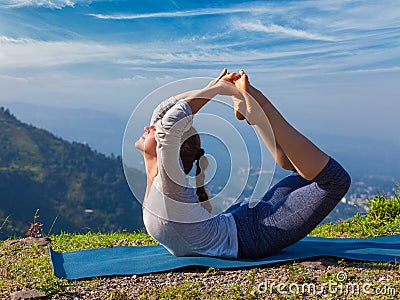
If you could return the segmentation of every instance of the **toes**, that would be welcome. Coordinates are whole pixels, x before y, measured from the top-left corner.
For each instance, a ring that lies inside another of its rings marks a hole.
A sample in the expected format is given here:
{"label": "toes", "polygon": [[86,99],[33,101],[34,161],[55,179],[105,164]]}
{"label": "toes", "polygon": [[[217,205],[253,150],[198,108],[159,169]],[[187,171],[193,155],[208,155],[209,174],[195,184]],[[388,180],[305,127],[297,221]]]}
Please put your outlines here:
{"label": "toes", "polygon": [[228,73],[226,68],[224,68],[222,72],[220,74],[218,78],[219,79],[220,79]]}

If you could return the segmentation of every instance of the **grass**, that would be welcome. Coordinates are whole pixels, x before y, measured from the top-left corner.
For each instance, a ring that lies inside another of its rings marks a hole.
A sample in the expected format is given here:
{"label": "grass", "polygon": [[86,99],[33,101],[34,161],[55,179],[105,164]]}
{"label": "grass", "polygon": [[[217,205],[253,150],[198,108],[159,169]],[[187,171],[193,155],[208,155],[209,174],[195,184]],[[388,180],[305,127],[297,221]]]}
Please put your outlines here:
{"label": "grass", "polygon": [[[71,282],[54,277],[49,259],[48,250],[44,247],[34,245],[29,247],[13,246],[1,250],[0,255],[0,290],[4,289],[21,290],[25,288],[39,290],[50,296],[63,295],[67,287],[71,286]],[[106,247],[111,247],[117,245],[153,245],[157,243],[149,236],[143,233],[111,233],[107,234],[99,233],[75,234],[61,233],[63,234],[50,236],[52,248],[56,251],[73,251],[83,249]],[[1,241],[0,246],[1,248],[5,241]]]}
{"label": "grass", "polygon": [[[143,299],[250,299],[256,297],[258,285],[266,275],[276,277],[279,282],[296,282],[300,284],[312,283],[337,282],[338,273],[345,268],[348,279],[355,281],[371,280],[371,288],[378,287],[379,280],[388,274],[394,274],[388,282],[392,286],[397,288],[400,295],[400,265],[387,263],[359,263],[340,260],[335,262],[336,267],[324,271],[318,276],[298,262],[284,264],[261,269],[260,268],[240,271],[246,273],[241,282],[231,282],[223,277],[228,273],[232,275],[234,271],[224,271],[213,268],[192,273],[190,279],[173,284],[168,276],[175,276],[175,273],[149,275],[165,283],[162,288],[149,290],[139,295]],[[67,299],[73,297],[69,291],[76,285],[86,285],[88,290],[100,289],[105,279],[98,278],[81,281],[68,281],[55,277],[52,272],[48,251],[45,247],[31,246],[12,246],[1,250],[0,255],[0,298],[9,296],[10,292],[25,289],[35,289],[43,292],[50,297]],[[351,218],[334,223],[323,224],[315,229],[310,235],[325,237],[375,237],[385,235],[400,234],[400,198],[399,193],[390,198],[378,196],[369,201],[369,211],[364,215],[357,214]],[[92,248],[134,245],[153,245],[157,243],[147,234],[141,232],[135,233],[112,233],[108,234],[100,233],[74,234],[64,233],[50,236],[52,248],[56,251],[71,251]],[[107,291],[108,299],[129,299],[127,294],[115,288]],[[268,296],[273,299],[279,299],[282,295],[274,288]],[[288,299],[301,297],[302,293],[284,296]],[[323,299],[313,295],[308,299]],[[355,297],[349,299],[366,299],[361,296]],[[1,248],[6,241],[0,241]],[[262,298],[267,295],[257,294]]]}
{"label": "grass", "polygon": [[369,208],[368,212],[364,215],[356,214],[352,218],[345,220],[341,220],[335,223],[329,223],[319,226],[309,234],[313,236],[330,237],[347,237],[368,238],[396,234],[400,233],[400,194],[396,193],[391,198],[386,198],[380,195],[370,200],[368,204]]}
{"label": "grass", "polygon": [[126,246],[133,245],[131,246],[144,245],[153,245],[158,244],[150,236],[142,232],[134,233],[96,233],[88,232],[90,233],[79,235],[77,234],[63,233],[59,235],[55,235],[51,236],[51,245],[53,250],[59,252],[63,252],[74,251],[84,249],[107,247],[112,247],[117,245],[122,246],[122,245]]}

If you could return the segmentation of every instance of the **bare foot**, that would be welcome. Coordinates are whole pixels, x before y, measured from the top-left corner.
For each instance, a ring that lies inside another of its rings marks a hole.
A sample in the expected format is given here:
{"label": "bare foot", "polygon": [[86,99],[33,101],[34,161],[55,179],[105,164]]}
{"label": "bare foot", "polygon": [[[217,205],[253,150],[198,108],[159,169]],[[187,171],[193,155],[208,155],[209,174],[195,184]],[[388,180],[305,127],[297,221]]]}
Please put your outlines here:
{"label": "bare foot", "polygon": [[238,97],[239,96],[232,96],[232,98],[234,106],[234,111],[235,115],[238,120],[244,120],[247,111],[246,104],[244,97],[242,95],[244,90],[245,92],[246,90],[246,80],[248,84],[247,74],[245,78],[242,78],[242,75],[246,75],[242,69],[239,73],[239,77],[234,83],[236,87],[239,91],[242,94]]}
{"label": "bare foot", "polygon": [[239,79],[235,81],[235,86],[240,90],[244,91],[249,92],[250,83],[249,82],[247,74],[242,70],[241,69],[239,73],[240,77]]}
{"label": "bare foot", "polygon": [[240,112],[242,116],[250,125],[254,125],[259,119],[261,115],[262,109],[260,105],[256,100],[251,94],[253,92],[254,88],[250,85],[248,77],[246,73],[242,69],[239,73],[240,77],[235,83],[236,88],[239,90],[244,100],[239,104],[245,107],[243,113],[243,107]]}

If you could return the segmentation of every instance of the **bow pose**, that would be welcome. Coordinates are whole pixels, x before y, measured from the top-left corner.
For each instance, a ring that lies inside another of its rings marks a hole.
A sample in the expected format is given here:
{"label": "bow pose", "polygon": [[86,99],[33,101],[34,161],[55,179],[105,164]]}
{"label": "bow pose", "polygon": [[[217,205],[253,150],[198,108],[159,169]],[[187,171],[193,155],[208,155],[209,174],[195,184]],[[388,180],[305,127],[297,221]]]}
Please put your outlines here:
{"label": "bow pose", "polygon": [[[146,170],[147,184],[143,208],[143,219],[148,233],[176,256],[193,256],[202,255],[231,258],[257,258],[271,255],[301,239],[314,229],[332,210],[347,192],[350,185],[350,176],[337,161],[325,153],[287,122],[265,95],[250,84],[247,74],[243,70],[238,73],[228,73],[225,68],[218,77],[202,89],[190,91],[174,96],[160,103],[153,112],[150,125],[144,128],[144,133],[134,145],[143,154]],[[236,118],[247,122],[255,127],[278,164],[292,173],[273,186],[253,208],[244,201],[233,205],[224,212],[215,216],[210,213],[211,209],[204,186],[204,171],[207,166],[207,160],[201,147],[200,137],[192,125],[196,113],[217,95],[227,95],[232,96]],[[187,176],[195,164],[196,171],[196,186],[192,187]],[[267,118],[273,133],[273,137],[265,124]]]}

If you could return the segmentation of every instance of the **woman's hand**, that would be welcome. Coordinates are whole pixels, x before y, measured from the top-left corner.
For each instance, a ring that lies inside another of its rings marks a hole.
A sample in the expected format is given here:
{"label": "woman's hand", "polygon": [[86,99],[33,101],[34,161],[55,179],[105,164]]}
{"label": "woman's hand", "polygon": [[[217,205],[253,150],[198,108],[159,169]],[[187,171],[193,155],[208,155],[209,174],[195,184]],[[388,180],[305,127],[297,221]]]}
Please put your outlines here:
{"label": "woman's hand", "polygon": [[240,97],[240,93],[237,89],[235,85],[235,81],[239,79],[240,77],[238,74],[234,73],[227,73],[217,81],[213,86],[218,88],[218,93],[221,95],[233,96]]}
{"label": "woman's hand", "polygon": [[211,88],[213,87],[218,88],[218,93],[221,95],[226,95],[230,96],[234,95],[239,96],[240,94],[237,90],[235,86],[235,81],[239,79],[240,77],[238,74],[234,73],[229,73],[226,68],[224,68],[218,77],[211,81],[206,87],[207,88]]}
{"label": "woman's hand", "polygon": [[233,82],[240,77],[235,73],[229,74],[225,68],[218,77],[212,81],[205,87],[199,90],[194,90],[183,93],[174,97],[178,100],[184,99],[189,105],[192,111],[193,115],[197,113],[207,102],[213,98],[218,95],[228,95],[230,96],[235,95],[240,96],[240,94]]}
{"label": "woman's hand", "polygon": [[235,82],[240,79],[240,75],[233,73],[227,73],[226,67],[216,79],[212,80],[207,86],[200,90],[196,90],[185,92],[174,97],[178,100],[185,99],[189,105],[191,109],[193,114],[196,114],[209,100],[213,98],[217,95],[225,95],[234,97],[238,99],[242,98],[241,94],[235,85]]}

